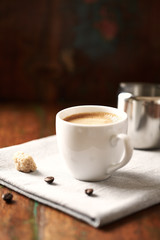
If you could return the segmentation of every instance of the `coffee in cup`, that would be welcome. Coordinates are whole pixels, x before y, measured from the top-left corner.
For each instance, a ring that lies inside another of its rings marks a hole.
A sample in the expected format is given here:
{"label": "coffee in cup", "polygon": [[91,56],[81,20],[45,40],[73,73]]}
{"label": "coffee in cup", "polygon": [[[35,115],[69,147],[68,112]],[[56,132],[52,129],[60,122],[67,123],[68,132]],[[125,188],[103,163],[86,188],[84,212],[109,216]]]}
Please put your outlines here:
{"label": "coffee in cup", "polygon": [[73,123],[77,124],[92,125],[102,125],[117,122],[119,119],[119,117],[115,114],[107,112],[86,112],[84,113],[79,113],[67,116],[67,117],[62,120],[64,120]]}
{"label": "coffee in cup", "polygon": [[127,115],[126,113],[115,108],[93,105],[78,106],[64,109],[56,114],[56,132],[59,151],[62,158],[66,163],[71,173],[76,179],[86,181],[96,181],[103,180],[111,176],[113,172],[127,164],[131,158],[133,149],[127,134]]}

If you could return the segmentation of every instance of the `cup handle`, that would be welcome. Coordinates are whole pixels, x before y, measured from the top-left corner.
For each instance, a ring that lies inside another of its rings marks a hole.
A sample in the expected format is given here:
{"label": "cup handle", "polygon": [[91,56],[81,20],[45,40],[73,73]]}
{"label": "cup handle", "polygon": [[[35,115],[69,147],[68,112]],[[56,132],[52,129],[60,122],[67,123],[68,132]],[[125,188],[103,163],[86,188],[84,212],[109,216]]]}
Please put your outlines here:
{"label": "cup handle", "polygon": [[111,137],[111,143],[112,147],[115,147],[116,146],[118,141],[121,140],[123,142],[124,148],[124,153],[120,162],[115,164],[110,165],[107,170],[107,174],[109,174],[126,165],[130,160],[132,156],[133,152],[133,147],[131,143],[130,138],[129,139],[128,135],[124,134],[117,134],[119,135],[115,135]]}

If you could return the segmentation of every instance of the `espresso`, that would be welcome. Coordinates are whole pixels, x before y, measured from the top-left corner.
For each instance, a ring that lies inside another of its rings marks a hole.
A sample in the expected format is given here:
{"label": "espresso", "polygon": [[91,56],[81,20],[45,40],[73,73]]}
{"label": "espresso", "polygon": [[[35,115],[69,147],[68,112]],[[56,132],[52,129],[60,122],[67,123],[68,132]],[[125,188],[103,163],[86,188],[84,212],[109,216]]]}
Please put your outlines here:
{"label": "espresso", "polygon": [[86,113],[81,113],[75,114],[68,116],[62,120],[64,120],[73,123],[77,124],[92,125],[101,125],[113,123],[117,122],[119,119],[119,117],[115,114],[107,112],[84,112]]}

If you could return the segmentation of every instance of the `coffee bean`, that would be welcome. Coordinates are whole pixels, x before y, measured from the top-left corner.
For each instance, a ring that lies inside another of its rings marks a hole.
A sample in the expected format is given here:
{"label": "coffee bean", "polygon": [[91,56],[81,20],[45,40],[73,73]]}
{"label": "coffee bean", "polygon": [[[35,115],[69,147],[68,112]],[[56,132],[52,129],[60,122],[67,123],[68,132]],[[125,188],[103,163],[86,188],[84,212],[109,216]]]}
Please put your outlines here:
{"label": "coffee bean", "polygon": [[6,203],[11,203],[13,198],[13,197],[12,193],[6,193],[2,195],[2,198],[5,202],[6,200]]}
{"label": "coffee bean", "polygon": [[93,189],[91,188],[87,189],[85,189],[85,193],[90,196],[92,195],[93,191]]}
{"label": "coffee bean", "polygon": [[48,177],[47,177],[43,180],[50,184],[54,181],[54,177],[50,176]]}

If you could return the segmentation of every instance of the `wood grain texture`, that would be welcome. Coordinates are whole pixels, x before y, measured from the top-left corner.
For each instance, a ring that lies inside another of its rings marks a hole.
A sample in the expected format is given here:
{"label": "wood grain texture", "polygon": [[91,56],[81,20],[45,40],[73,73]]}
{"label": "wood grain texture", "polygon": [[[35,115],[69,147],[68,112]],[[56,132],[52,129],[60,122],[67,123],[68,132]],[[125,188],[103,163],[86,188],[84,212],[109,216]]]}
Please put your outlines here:
{"label": "wood grain texture", "polygon": [[[144,210],[105,226],[99,229],[94,228],[81,221],[63,213],[25,197],[0,185],[0,196],[8,191],[13,193],[13,204],[7,204],[0,198],[0,239],[7,240],[54,240],[52,239],[61,240],[106,240],[104,239],[111,240],[160,240],[160,205],[157,205]],[[28,105],[0,104],[0,147],[7,146],[20,143],[41,137],[44,137],[55,133],[54,121],[56,112],[62,108],[62,106],[58,106],[32,105]]]}

